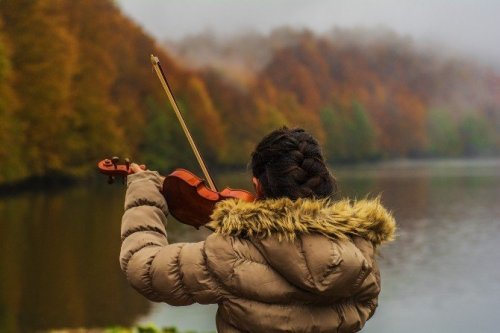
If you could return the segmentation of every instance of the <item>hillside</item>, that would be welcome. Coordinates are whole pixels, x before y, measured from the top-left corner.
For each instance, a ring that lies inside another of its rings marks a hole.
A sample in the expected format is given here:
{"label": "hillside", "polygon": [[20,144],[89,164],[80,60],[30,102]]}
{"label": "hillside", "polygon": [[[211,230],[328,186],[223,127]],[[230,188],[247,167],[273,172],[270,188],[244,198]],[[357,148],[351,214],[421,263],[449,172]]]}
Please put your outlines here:
{"label": "hillside", "polygon": [[444,58],[418,49],[410,40],[392,33],[370,35],[363,31],[335,31],[323,36],[283,28],[267,36],[249,34],[228,42],[217,41],[213,36],[195,36],[183,42],[161,47],[110,0],[39,0],[33,1],[5,0],[0,3],[0,111],[0,185],[34,177],[64,175],[83,177],[94,174],[96,161],[111,155],[129,156],[165,173],[177,166],[190,167],[196,164],[149,63],[149,54],[159,55],[185,116],[210,166],[244,166],[257,140],[270,130],[283,125],[307,127],[323,142],[329,161],[355,161],[385,157],[430,156],[471,156],[499,153],[499,74],[465,60]]}
{"label": "hillside", "polygon": [[473,156],[498,153],[499,145],[500,109],[500,76],[494,70],[459,57],[450,57],[417,44],[410,39],[387,30],[335,29],[321,36],[307,31],[299,31],[283,28],[273,32],[268,36],[247,34],[227,40],[221,40],[210,34],[194,36],[175,43],[171,41],[166,44],[175,56],[198,70],[213,71],[262,98],[267,106],[273,105],[292,124],[305,124],[327,143],[327,151],[333,161],[356,160],[377,156]]}
{"label": "hillside", "polygon": [[0,3],[0,22],[2,26],[0,37],[0,146],[0,183],[12,182],[32,177],[43,177],[62,174],[79,177],[95,173],[95,162],[110,155],[131,156],[140,161],[142,155],[162,153],[161,147],[166,146],[174,158],[167,155],[163,158],[178,161],[185,146],[172,146],[170,139],[180,133],[170,125],[161,128],[163,142],[150,147],[148,134],[157,126],[158,113],[173,124],[173,118],[165,111],[166,100],[158,82],[151,72],[150,53],[157,54],[168,71],[173,85],[180,98],[187,100],[190,95],[198,96],[189,101],[194,104],[204,86],[196,74],[179,67],[140,27],[123,15],[113,1],[91,0],[87,1],[49,0],[26,1],[7,0]]}

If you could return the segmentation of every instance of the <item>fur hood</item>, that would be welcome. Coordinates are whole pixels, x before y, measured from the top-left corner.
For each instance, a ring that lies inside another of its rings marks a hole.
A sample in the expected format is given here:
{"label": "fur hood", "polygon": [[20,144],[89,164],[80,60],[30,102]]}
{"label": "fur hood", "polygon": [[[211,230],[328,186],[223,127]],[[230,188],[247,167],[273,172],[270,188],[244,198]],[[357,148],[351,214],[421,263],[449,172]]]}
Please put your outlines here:
{"label": "fur hood", "polygon": [[280,240],[284,239],[293,240],[299,233],[320,233],[333,238],[344,239],[350,236],[360,236],[377,245],[394,239],[396,224],[392,215],[380,204],[380,199],[352,201],[346,199],[339,201],[334,201],[327,199],[318,200],[310,199],[300,199],[293,201],[287,198],[261,200],[250,202],[230,199],[219,202],[211,217],[210,227],[214,228],[216,233],[224,235],[255,237],[261,239],[274,236]]}

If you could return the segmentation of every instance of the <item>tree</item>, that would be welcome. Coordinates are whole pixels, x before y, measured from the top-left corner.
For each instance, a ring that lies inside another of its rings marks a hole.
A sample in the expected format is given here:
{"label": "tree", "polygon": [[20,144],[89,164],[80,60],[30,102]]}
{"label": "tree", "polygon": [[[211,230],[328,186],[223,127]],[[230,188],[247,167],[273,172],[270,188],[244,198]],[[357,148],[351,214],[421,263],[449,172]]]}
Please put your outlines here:
{"label": "tree", "polygon": [[[20,179],[24,177],[28,174],[28,167],[23,161],[19,144],[22,139],[22,132],[20,124],[16,118],[17,107],[18,103],[14,92],[11,88],[12,80],[12,76],[11,65],[6,47],[4,43],[5,37],[0,33],[0,144],[0,178],[0,183],[7,182],[12,182]],[[2,26],[0,20],[0,27]]]}
{"label": "tree", "polygon": [[433,108],[429,111],[427,119],[427,126],[428,140],[427,153],[433,156],[458,156],[462,151],[458,128],[456,121],[452,118],[450,113],[446,110]]}
{"label": "tree", "polygon": [[349,119],[346,123],[347,148],[349,160],[356,161],[371,158],[376,154],[376,143],[375,132],[371,121],[363,106],[358,102],[354,102],[353,101]]}
{"label": "tree", "polygon": [[180,167],[191,169],[197,165],[195,158],[176,117],[168,102],[159,103],[153,98],[148,98],[146,102],[148,107],[148,115],[145,133],[140,149],[140,159],[147,165],[149,169],[163,171],[164,173],[171,172],[173,168]]}
{"label": "tree", "polygon": [[487,122],[477,114],[471,113],[465,116],[462,120],[459,128],[463,149],[463,153],[467,156],[471,156],[484,155],[493,152],[495,147],[495,141]]}
{"label": "tree", "polygon": [[19,144],[23,152],[23,161],[27,164],[34,175],[43,175],[50,172],[63,170],[68,162],[65,158],[68,148],[65,138],[69,131],[69,118],[71,114],[71,95],[72,80],[76,69],[77,45],[75,38],[71,35],[67,27],[67,18],[64,12],[64,2],[60,0],[21,1],[15,0],[7,0],[2,3],[5,25],[6,34],[16,37],[10,39],[13,45],[12,60],[12,67],[16,74],[14,89],[22,94],[18,115],[18,119],[24,131],[24,139]]}
{"label": "tree", "polygon": [[325,142],[326,158],[332,162],[335,161],[344,161],[348,159],[347,142],[348,138],[346,137],[345,124],[346,123],[344,115],[340,112],[336,112],[333,107],[329,106],[324,108],[323,108],[320,114],[326,137]]}
{"label": "tree", "polygon": [[222,120],[212,101],[204,83],[199,77],[192,76],[188,79],[186,88],[184,101],[185,103],[184,114],[186,121],[189,125],[190,130],[196,140],[199,148],[202,149],[203,155],[207,159],[215,162],[224,155],[226,148],[226,140]]}
{"label": "tree", "polygon": [[343,108],[338,105],[335,109],[331,106],[323,108],[321,112],[321,117],[326,135],[325,145],[327,158],[333,161],[344,161],[353,162],[373,158],[376,153],[376,141],[374,129],[368,115],[362,105],[357,102],[353,102],[349,108]]}

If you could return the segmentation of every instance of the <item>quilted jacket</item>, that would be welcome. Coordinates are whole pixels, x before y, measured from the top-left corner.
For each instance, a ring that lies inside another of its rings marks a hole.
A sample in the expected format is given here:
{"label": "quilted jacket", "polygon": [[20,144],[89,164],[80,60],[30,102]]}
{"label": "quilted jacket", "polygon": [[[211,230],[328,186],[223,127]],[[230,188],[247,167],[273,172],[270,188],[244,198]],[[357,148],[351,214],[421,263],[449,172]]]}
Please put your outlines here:
{"label": "quilted jacket", "polygon": [[380,288],[380,276],[375,257],[376,247],[380,244],[392,240],[395,232],[395,221],[378,200],[340,201],[301,199],[294,201],[287,199],[259,200],[251,203],[234,200],[221,201],[213,212],[211,225],[215,230],[204,242],[168,244],[166,228],[167,205],[160,191],[161,179],[156,172],[147,171],[129,176],[121,231],[122,243],[120,258],[121,267],[133,287],[150,300],[175,305],[203,304],[218,303],[216,320],[218,332],[358,332],[375,312]]}

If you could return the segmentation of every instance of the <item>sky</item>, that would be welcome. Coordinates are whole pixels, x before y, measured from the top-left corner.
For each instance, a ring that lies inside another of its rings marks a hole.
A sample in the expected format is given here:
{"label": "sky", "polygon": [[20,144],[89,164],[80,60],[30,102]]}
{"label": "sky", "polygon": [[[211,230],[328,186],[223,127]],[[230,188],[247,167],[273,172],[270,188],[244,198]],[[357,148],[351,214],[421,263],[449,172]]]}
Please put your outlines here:
{"label": "sky", "polygon": [[358,27],[369,28],[384,27],[406,36],[411,36],[417,41],[429,43],[447,50],[475,58],[482,62],[500,67],[500,0],[332,0],[170,0],[115,0],[124,12],[160,41],[165,40],[180,39],[190,34],[196,34],[209,29],[220,36],[230,36],[242,31],[257,31],[266,33],[274,28],[285,26],[310,29],[319,33],[327,31],[336,26],[344,28]]}

